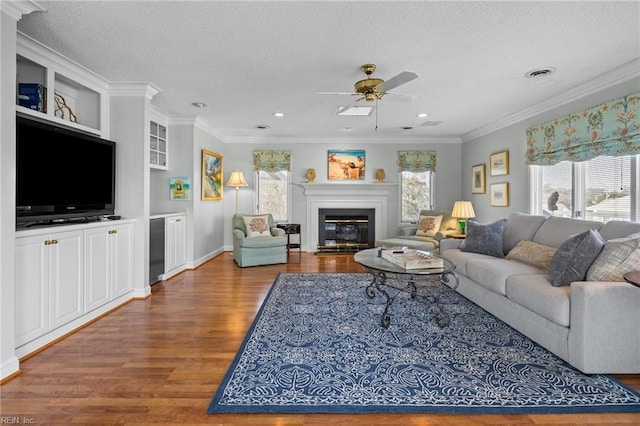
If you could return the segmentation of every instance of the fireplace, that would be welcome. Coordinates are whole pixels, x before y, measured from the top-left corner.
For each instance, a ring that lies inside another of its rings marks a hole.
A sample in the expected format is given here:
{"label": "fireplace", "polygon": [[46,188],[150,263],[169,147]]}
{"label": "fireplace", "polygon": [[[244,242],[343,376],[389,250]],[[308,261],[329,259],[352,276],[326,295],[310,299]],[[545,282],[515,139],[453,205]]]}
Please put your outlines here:
{"label": "fireplace", "polygon": [[373,247],[375,240],[375,209],[330,208],[320,208],[318,211],[318,241],[317,252],[356,252],[360,250]]}

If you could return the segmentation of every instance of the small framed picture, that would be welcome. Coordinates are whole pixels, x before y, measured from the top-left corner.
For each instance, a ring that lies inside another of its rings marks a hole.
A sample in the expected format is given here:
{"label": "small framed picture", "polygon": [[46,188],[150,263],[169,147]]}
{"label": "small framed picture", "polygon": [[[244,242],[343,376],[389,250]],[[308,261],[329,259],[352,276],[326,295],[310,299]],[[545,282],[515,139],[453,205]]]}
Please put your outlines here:
{"label": "small framed picture", "polygon": [[490,176],[500,176],[509,174],[509,154],[507,150],[502,152],[496,153],[490,155]]}
{"label": "small framed picture", "polygon": [[472,166],[472,194],[484,194],[486,191],[486,166],[484,163],[482,164]]}
{"label": "small framed picture", "polygon": [[328,150],[328,180],[363,180],[365,175],[365,150]]}
{"label": "small framed picture", "polygon": [[170,177],[170,200],[190,200],[190,177]]}
{"label": "small framed picture", "polygon": [[504,182],[502,183],[491,184],[490,189],[490,205],[498,207],[509,207],[509,183]]}

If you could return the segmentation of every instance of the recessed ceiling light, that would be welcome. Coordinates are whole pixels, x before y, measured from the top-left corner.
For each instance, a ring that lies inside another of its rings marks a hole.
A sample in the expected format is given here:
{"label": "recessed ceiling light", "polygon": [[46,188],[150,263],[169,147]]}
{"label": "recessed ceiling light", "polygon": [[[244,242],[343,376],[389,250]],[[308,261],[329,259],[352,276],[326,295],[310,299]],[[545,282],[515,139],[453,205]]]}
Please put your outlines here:
{"label": "recessed ceiling light", "polygon": [[263,130],[264,129],[269,129],[269,126],[264,124],[258,124],[260,125],[256,125],[255,128]]}
{"label": "recessed ceiling light", "polygon": [[545,68],[540,68],[532,70],[526,73],[525,72],[525,77],[530,78],[536,78],[540,77],[547,76],[555,72],[556,69],[553,67],[543,67]]}
{"label": "recessed ceiling light", "polygon": [[426,113],[419,113],[415,115],[420,118],[424,118],[428,116],[428,114]]}
{"label": "recessed ceiling light", "polygon": [[352,127],[345,127],[344,126],[343,131],[349,132],[353,130]]}
{"label": "recessed ceiling light", "polygon": [[349,106],[351,107],[343,106],[339,106],[336,111],[336,115],[343,116],[367,116],[371,115],[372,111],[373,111],[374,107],[360,106]]}
{"label": "recessed ceiling light", "polygon": [[273,112],[273,116],[278,117],[284,117],[285,114],[282,112]]}
{"label": "recessed ceiling light", "polygon": [[198,108],[205,108],[207,105],[205,103],[201,102],[193,102],[192,101],[191,106]]}

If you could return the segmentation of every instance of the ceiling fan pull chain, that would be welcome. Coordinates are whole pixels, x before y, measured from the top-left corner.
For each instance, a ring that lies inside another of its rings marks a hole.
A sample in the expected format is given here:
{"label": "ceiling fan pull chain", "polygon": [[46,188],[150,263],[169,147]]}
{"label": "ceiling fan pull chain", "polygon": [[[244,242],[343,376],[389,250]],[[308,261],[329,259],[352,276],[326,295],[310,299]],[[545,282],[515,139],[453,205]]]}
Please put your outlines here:
{"label": "ceiling fan pull chain", "polygon": [[375,103],[375,130],[377,133],[378,129],[378,101],[376,98]]}

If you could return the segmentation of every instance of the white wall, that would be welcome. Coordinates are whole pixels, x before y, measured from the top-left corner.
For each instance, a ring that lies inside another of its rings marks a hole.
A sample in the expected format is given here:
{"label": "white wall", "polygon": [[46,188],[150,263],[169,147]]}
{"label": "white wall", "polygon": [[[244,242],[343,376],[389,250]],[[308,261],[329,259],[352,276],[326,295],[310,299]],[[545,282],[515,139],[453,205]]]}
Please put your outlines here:
{"label": "white wall", "polygon": [[[243,172],[249,186],[240,188],[239,197],[239,212],[255,213],[255,187],[252,151],[257,150],[282,150],[291,151],[292,171],[292,183],[307,183],[306,172],[308,168],[315,168],[317,175],[316,183],[327,183],[327,150],[332,149],[340,150],[349,149],[365,149],[365,181],[371,183],[376,181],[374,174],[377,168],[382,168],[386,171],[386,183],[399,183],[397,152],[401,150],[433,150],[437,152],[435,209],[451,210],[454,202],[461,199],[461,173],[457,165],[461,155],[461,146],[460,142],[442,141],[431,141],[423,143],[409,143],[387,144],[374,143],[324,144],[319,143],[287,144],[225,144],[225,181],[233,170],[238,169]],[[302,246],[306,247],[306,199],[300,186],[292,185],[292,222],[302,224]],[[225,187],[225,236],[224,245],[228,248],[232,247],[231,218],[235,210],[235,188]],[[376,236],[377,240],[395,235],[400,224],[398,190],[389,200],[387,224],[388,235]]]}

